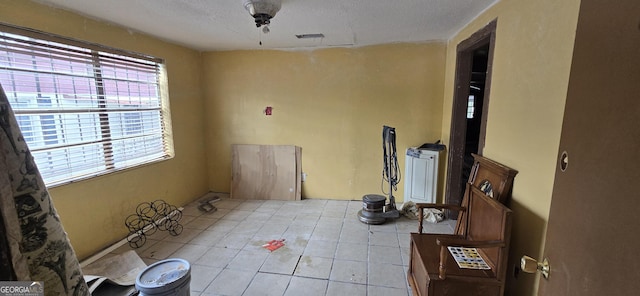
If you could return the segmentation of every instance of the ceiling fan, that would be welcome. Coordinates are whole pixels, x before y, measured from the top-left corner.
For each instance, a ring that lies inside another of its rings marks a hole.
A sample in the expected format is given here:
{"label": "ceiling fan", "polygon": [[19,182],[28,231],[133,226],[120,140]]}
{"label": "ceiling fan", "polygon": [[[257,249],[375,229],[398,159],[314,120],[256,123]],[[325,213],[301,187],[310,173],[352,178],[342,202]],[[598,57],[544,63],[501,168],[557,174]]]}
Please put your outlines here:
{"label": "ceiling fan", "polygon": [[245,0],[244,5],[245,9],[249,12],[254,19],[255,19],[256,27],[259,27],[263,25],[269,25],[271,20],[281,8],[281,0]]}

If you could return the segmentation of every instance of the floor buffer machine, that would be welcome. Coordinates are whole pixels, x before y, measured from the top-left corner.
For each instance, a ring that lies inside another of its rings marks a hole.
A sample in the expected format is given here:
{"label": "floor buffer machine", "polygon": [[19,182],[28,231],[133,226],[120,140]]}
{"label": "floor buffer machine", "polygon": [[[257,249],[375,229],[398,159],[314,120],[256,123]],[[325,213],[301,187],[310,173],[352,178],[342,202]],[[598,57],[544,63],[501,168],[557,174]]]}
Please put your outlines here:
{"label": "floor buffer machine", "polygon": [[[382,134],[383,142],[383,157],[382,186],[382,192],[388,195],[388,203],[386,203],[387,197],[383,195],[373,194],[368,194],[363,196],[363,208],[357,214],[360,221],[366,224],[383,224],[389,219],[395,219],[400,217],[400,213],[396,207],[393,191],[397,190],[397,185],[400,180],[396,147],[396,135],[395,128],[384,126]],[[385,181],[389,189],[388,193],[385,193]]]}

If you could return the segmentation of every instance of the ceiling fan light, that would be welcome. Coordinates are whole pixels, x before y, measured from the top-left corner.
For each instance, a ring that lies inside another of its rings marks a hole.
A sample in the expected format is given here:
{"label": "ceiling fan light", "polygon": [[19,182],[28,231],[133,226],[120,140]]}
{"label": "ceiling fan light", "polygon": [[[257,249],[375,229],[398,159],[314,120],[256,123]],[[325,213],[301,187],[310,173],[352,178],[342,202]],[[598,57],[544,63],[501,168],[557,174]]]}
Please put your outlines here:
{"label": "ceiling fan light", "polygon": [[245,0],[244,5],[245,9],[253,16],[265,14],[273,18],[280,9],[281,7],[281,0]]}

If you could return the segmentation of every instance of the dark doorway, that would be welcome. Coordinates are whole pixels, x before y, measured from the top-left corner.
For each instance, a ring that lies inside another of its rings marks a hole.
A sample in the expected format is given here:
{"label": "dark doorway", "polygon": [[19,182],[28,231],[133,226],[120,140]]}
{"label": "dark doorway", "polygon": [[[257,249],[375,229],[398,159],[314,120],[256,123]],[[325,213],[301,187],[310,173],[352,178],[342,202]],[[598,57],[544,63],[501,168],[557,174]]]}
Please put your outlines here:
{"label": "dark doorway", "polygon": [[457,48],[457,56],[455,85],[448,159],[448,168],[447,172],[445,202],[449,204],[460,204],[473,162],[472,153],[481,155],[484,145],[487,117],[494,43],[495,39],[496,22],[495,20],[459,44]]}
{"label": "dark doorway", "polygon": [[466,182],[470,174],[471,168],[473,164],[473,158],[471,154],[481,154],[480,143],[481,128],[484,115],[483,110],[488,60],[489,43],[472,52],[472,67],[471,78],[469,86],[469,94],[467,102],[466,123],[465,141],[462,176],[460,187],[464,191]]}

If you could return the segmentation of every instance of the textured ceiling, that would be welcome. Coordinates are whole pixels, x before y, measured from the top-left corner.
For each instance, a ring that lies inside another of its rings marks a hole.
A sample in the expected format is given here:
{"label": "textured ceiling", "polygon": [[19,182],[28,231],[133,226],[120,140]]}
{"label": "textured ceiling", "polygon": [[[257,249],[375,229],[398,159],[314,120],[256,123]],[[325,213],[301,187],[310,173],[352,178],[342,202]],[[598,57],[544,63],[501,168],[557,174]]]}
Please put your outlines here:
{"label": "textured ceiling", "polygon": [[[256,27],[253,19],[244,8],[242,0],[37,0],[36,2],[76,12],[89,17],[121,25],[125,27],[199,50],[270,49],[295,49],[333,47],[338,46],[346,47],[401,42],[421,42],[439,40],[447,40],[474,18],[499,0],[282,0],[282,8],[271,21],[270,33],[266,34]],[[323,33],[325,38],[297,39],[295,34]]]}

